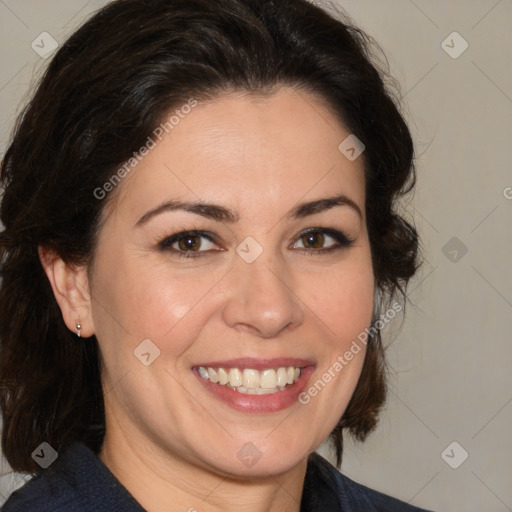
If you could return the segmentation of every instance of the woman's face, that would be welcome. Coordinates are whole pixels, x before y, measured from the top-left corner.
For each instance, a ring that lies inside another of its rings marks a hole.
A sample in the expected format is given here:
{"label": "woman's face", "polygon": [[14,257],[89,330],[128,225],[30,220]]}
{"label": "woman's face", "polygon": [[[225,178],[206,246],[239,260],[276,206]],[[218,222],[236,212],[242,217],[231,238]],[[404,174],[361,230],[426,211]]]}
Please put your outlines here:
{"label": "woman's face", "polygon": [[[337,148],[349,134],[314,96],[285,87],[265,99],[234,94],[191,108],[123,180],[99,235],[95,261],[91,274],[91,323],[102,353],[108,436],[129,440],[134,450],[144,450],[163,462],[170,457],[215,472],[254,476],[281,473],[291,468],[322,443],[339,420],[355,388],[363,364],[364,349],[340,366],[335,364],[372,321],[374,281],[365,217],[365,192],[362,157],[350,162]],[[321,380],[316,396],[303,396],[316,381]]]}

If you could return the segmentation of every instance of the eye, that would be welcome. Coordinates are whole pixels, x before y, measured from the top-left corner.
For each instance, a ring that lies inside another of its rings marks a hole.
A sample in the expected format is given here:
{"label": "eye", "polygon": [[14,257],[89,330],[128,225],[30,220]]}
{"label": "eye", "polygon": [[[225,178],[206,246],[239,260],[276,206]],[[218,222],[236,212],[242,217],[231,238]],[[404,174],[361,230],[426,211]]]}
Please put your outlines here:
{"label": "eye", "polygon": [[346,247],[348,247],[353,244],[354,240],[348,237],[340,231],[332,229],[322,228],[311,228],[299,234],[299,239],[293,246],[294,249],[305,249],[309,254],[326,253]]}
{"label": "eye", "polygon": [[202,256],[204,252],[211,251],[216,245],[213,240],[213,236],[204,232],[198,231],[188,231],[175,234],[163,240],[159,245],[160,249],[175,252],[181,257],[186,257],[186,258]]}

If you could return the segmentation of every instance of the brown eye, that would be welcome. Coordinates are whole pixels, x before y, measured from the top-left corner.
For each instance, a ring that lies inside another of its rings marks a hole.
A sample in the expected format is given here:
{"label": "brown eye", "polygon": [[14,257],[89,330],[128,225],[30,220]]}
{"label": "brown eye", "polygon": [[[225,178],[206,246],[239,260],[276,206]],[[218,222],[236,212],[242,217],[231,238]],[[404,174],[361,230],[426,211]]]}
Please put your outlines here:
{"label": "brown eye", "polygon": [[181,232],[169,237],[168,237],[158,244],[162,251],[168,251],[175,254],[188,257],[201,256],[214,250],[216,245],[213,241],[213,235],[199,231],[190,231],[186,232]]}
{"label": "brown eye", "polygon": [[310,228],[300,234],[298,239],[292,248],[297,249],[302,249],[307,254],[325,254],[331,251],[349,247],[353,244],[354,240],[348,237],[340,231],[334,229],[324,228]]}
{"label": "brown eye", "polygon": [[179,249],[185,251],[198,251],[201,245],[201,237],[195,235],[184,237],[178,240],[178,245]]}
{"label": "brown eye", "polygon": [[323,234],[319,232],[311,232],[301,237],[302,242],[303,240],[304,247],[308,248],[319,249],[323,248],[323,245],[325,241],[325,238]]}

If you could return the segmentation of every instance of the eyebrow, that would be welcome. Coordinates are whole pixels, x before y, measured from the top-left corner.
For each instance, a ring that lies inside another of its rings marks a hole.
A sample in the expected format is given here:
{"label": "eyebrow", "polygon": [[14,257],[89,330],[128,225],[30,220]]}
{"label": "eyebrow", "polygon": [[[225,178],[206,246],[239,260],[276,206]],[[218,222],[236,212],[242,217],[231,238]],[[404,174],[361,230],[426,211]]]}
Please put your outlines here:
{"label": "eyebrow", "polygon": [[[137,227],[144,225],[151,219],[165,212],[181,210],[197,214],[210,219],[221,222],[226,222],[232,224],[238,222],[240,214],[223,206],[212,203],[190,202],[171,200],[147,212],[139,219],[135,225]],[[298,219],[326,211],[339,206],[345,206],[350,208],[356,212],[361,219],[363,219],[362,211],[355,201],[342,194],[333,197],[320,199],[300,204],[294,207],[287,215],[290,219]]]}

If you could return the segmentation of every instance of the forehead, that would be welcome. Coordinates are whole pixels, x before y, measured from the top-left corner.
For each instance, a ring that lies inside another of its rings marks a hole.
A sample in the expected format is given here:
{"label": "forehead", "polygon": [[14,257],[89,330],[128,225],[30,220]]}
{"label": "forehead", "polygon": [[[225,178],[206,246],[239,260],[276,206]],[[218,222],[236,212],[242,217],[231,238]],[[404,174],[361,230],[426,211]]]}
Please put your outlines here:
{"label": "forehead", "polygon": [[170,199],[213,200],[244,209],[244,199],[274,208],[276,202],[288,206],[302,199],[341,193],[348,195],[364,209],[364,177],[362,157],[350,162],[338,148],[350,134],[333,114],[314,96],[306,92],[284,87],[265,97],[236,93],[227,94],[216,99],[181,111],[178,117],[175,109],[165,117],[163,125],[167,129],[138,162],[128,176],[121,180],[117,208],[135,213]]}

